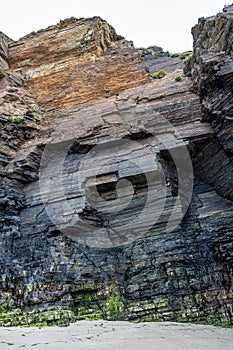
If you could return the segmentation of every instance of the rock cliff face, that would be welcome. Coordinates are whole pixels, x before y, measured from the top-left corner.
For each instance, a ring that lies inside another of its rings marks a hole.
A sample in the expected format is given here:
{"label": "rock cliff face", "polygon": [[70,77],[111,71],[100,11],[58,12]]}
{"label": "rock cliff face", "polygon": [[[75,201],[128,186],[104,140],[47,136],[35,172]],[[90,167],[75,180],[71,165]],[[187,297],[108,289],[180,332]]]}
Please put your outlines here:
{"label": "rock cliff face", "polygon": [[97,17],[92,19],[78,19],[73,18],[60,22],[57,26],[53,26],[34,34],[32,34],[15,43],[11,43],[9,54],[9,61],[12,68],[23,73],[27,80],[27,84],[39,103],[43,106],[54,108],[65,108],[107,96],[115,95],[121,91],[150,81],[141,62],[140,57],[134,49],[131,43],[127,42],[121,37],[116,34],[113,28],[100,18]]}
{"label": "rock cliff face", "polygon": [[[194,52],[192,58],[172,57],[155,49],[136,51],[132,44],[116,34],[113,28],[100,18],[78,19],[72,18],[14,42],[4,35],[0,34],[0,120],[1,126],[0,165],[0,243],[1,247],[0,268],[1,272],[0,289],[0,325],[37,324],[65,324],[78,319],[120,319],[146,321],[184,321],[232,325],[233,208],[232,201],[232,149],[231,28],[233,21],[232,8],[228,7],[215,18],[201,19],[194,29]],[[161,79],[152,79],[149,74],[163,69],[170,73]],[[176,82],[177,75],[182,79]]]}
{"label": "rock cliff face", "polygon": [[[233,199],[233,190],[231,185],[233,176],[232,157],[233,144],[232,138],[233,92],[232,87],[233,65],[233,59],[232,44],[233,40],[232,29],[232,6],[224,7],[224,12],[219,14],[215,17],[204,19],[200,19],[198,23],[192,30],[194,39],[194,53],[190,63],[190,72],[193,78],[194,85],[197,89],[201,100],[202,108],[202,120],[210,122],[221,147],[213,155],[214,159],[210,160],[219,165],[213,180],[217,189],[221,195],[231,200]],[[198,172],[199,176],[208,181],[209,175],[209,156],[208,151],[210,147],[209,142],[203,149],[202,160],[198,159],[200,169]]]}

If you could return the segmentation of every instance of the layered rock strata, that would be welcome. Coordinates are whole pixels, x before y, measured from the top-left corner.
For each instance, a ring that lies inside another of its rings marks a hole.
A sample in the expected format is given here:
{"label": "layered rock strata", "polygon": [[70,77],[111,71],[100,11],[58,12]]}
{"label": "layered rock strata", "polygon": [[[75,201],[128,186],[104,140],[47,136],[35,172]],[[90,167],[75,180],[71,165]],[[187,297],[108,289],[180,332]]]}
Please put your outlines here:
{"label": "layered rock strata", "polygon": [[121,91],[150,81],[139,56],[131,44],[116,34],[113,28],[100,18],[98,17],[92,19],[78,19],[72,18],[68,20],[62,21],[57,25],[30,35],[17,42],[10,45],[9,58],[10,65],[15,71],[19,71],[23,73],[27,80],[27,84],[39,103],[44,106],[54,108],[64,108],[94,100],[98,98],[114,95]]}
{"label": "layered rock strata", "polygon": [[[1,221],[0,225],[1,263],[1,325],[67,323],[79,319],[118,319],[148,321],[182,321],[232,325],[232,235],[233,223],[231,154],[229,150],[231,139],[231,128],[220,121],[228,120],[217,103],[220,127],[216,127],[215,115],[206,110],[206,103],[213,104],[219,94],[219,85],[203,91],[203,87],[216,71],[205,72],[199,58],[205,48],[211,57],[211,41],[216,42],[214,26],[221,20],[222,31],[226,37],[233,19],[229,10],[215,19],[201,20],[194,31],[194,56],[184,69],[194,80],[179,71],[185,64],[182,58],[153,55],[153,50],[140,56],[131,44],[116,34],[112,27],[99,18],[61,21],[58,25],[27,36],[17,42],[9,42],[5,39],[0,54],[4,67],[0,81],[1,113],[1,158],[0,199]],[[165,78],[152,80],[150,74],[163,68],[169,73]],[[229,78],[226,82],[220,93],[228,97]],[[226,52],[222,56],[228,63],[230,53]],[[213,31],[206,32],[210,20]],[[179,83],[175,79],[178,74],[182,77]],[[214,56],[222,48],[214,48]]]}
{"label": "layered rock strata", "polygon": [[192,58],[186,68],[186,72],[189,72],[193,79],[194,85],[200,96],[202,107],[202,120],[210,122],[217,138],[219,142],[219,147],[215,151],[212,160],[210,160],[209,153],[212,146],[210,140],[203,148],[203,155],[197,159],[198,174],[205,181],[210,181],[209,172],[210,162],[219,165],[211,179],[221,195],[231,200],[233,199],[233,194],[231,185],[233,177],[232,154],[232,114],[233,109],[232,78],[233,74],[232,31],[232,6],[226,6],[223,11],[216,16],[205,19],[201,18],[198,23],[192,30],[194,41],[194,53]]}

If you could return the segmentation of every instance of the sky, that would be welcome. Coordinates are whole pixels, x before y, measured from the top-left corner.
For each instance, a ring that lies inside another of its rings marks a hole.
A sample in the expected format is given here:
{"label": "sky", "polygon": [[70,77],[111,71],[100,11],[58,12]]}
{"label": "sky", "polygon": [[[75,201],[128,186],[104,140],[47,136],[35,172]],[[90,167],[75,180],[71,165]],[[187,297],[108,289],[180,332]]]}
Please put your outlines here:
{"label": "sky", "polygon": [[176,53],[192,49],[192,40],[191,29],[197,22],[199,18],[214,15],[222,11],[225,4],[231,3],[230,0],[141,0],[80,0],[35,0],[0,0],[2,2],[1,15],[0,30],[15,40],[33,31],[36,31],[57,23],[62,19],[73,16],[77,18],[99,16],[106,20],[116,29],[117,33],[134,42],[135,47],[146,47],[154,45],[160,46],[165,50]]}

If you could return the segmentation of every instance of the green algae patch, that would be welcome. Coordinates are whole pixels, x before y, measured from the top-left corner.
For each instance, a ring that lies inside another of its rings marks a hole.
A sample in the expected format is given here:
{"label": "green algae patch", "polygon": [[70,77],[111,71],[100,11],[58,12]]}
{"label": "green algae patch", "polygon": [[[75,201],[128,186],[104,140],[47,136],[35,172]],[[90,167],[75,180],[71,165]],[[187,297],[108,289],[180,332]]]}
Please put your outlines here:
{"label": "green algae patch", "polygon": [[0,326],[11,327],[11,326],[34,327],[34,326],[38,327],[57,326],[55,325],[62,326],[66,326],[71,323],[76,321],[76,318],[74,314],[71,310],[58,307],[54,307],[47,310],[36,310],[28,312],[23,311],[19,309],[7,310],[2,308],[2,312],[0,314]]}

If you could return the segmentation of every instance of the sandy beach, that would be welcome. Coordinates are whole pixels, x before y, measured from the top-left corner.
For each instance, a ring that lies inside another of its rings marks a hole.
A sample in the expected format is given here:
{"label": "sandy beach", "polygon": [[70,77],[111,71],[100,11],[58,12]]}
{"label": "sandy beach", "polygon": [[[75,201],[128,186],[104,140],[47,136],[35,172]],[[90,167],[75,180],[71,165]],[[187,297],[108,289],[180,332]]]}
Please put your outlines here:
{"label": "sandy beach", "polygon": [[0,350],[8,349],[15,350],[21,349],[50,350],[93,350],[116,350],[120,349],[125,350],[218,350],[233,350],[233,329],[225,329],[208,326],[173,323],[140,323],[95,321],[80,321],[67,327],[37,328],[0,328]]}

